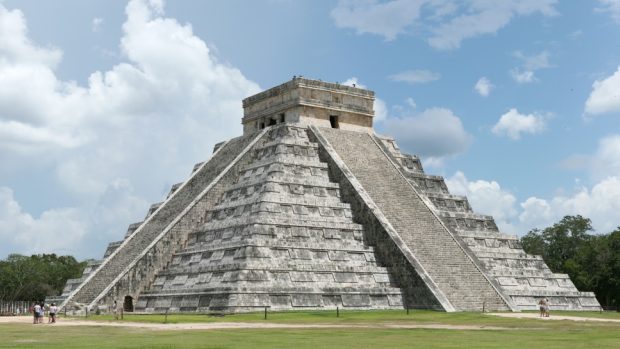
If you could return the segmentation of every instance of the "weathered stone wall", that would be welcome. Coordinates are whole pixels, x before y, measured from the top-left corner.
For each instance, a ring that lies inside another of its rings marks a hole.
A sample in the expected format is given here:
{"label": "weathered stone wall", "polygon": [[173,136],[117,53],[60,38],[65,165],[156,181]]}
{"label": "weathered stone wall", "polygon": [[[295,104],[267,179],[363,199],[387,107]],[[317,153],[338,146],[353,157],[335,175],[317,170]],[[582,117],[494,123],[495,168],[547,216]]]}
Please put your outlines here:
{"label": "weathered stone wall", "polygon": [[341,129],[372,131],[372,120],[374,116],[374,92],[362,89],[325,82],[300,78],[296,78],[288,82],[243,100],[244,112],[243,125],[245,134],[256,132],[263,128],[284,122],[305,125],[313,124],[330,127],[330,116],[337,116]]}

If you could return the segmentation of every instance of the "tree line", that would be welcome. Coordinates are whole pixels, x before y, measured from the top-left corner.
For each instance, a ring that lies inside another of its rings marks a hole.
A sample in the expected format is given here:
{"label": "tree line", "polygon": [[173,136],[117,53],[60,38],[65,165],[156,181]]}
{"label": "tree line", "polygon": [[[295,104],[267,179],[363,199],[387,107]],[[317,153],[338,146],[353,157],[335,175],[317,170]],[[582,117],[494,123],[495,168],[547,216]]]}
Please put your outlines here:
{"label": "tree line", "polygon": [[44,300],[46,296],[52,296],[61,294],[67,279],[80,277],[88,261],[78,262],[73,256],[58,256],[54,254],[39,254],[30,256],[26,256],[17,254],[11,254],[4,260],[0,260],[0,301],[31,301]]}
{"label": "tree line", "polygon": [[523,249],[530,254],[541,255],[546,263],[553,272],[568,274],[575,285],[581,291],[591,291],[595,293],[600,304],[604,306],[613,306],[620,307],[620,226],[608,234],[594,234],[590,219],[578,215],[574,216],[566,216],[556,223],[544,229],[533,229],[520,239]]}

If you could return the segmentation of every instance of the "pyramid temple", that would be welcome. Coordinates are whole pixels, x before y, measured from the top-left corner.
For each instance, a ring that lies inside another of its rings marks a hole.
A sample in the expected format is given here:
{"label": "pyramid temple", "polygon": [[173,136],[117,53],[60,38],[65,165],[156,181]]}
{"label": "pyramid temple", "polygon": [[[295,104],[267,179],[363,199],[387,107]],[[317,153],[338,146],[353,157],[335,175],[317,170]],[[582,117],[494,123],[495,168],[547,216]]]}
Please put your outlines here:
{"label": "pyramid temple", "polygon": [[442,177],[426,174],[418,157],[401,152],[394,139],[373,133],[374,91],[302,78],[296,78],[244,100],[243,135],[216,145],[210,160],[195,165],[189,179],[173,186],[164,201],[152,205],[144,220],[130,225],[123,240],[110,243],[102,260],[90,263],[81,278],[69,280],[59,301],[68,309],[106,309],[116,300],[128,311],[151,312],[240,312],[261,310],[328,309],[390,309],[419,308],[455,311],[503,310],[512,311],[535,309],[540,298],[547,297],[553,309],[596,310],[600,307],[592,292],[579,292],[566,274],[553,273],[540,256],[525,254],[516,237],[500,233],[492,217],[473,212],[466,197],[451,195]]}

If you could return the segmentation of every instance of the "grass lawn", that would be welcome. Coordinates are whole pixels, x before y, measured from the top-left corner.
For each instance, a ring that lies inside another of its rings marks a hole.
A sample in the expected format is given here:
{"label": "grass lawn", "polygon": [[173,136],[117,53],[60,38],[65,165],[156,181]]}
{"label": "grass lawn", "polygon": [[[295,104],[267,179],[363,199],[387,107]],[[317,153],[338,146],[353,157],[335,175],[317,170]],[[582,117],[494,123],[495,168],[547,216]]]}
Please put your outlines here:
{"label": "grass lawn", "polygon": [[[543,321],[536,319],[523,319],[501,318],[474,313],[447,313],[428,311],[415,311],[408,316],[403,312],[386,311],[342,312],[337,319],[334,312],[305,312],[270,313],[267,321],[262,319],[262,313],[235,315],[223,317],[210,317],[203,315],[172,315],[168,317],[169,322],[259,322],[307,324],[313,323],[346,325],[365,324],[370,328],[286,329],[180,330],[160,330],[95,326],[65,326],[14,324],[0,324],[0,348],[251,348],[255,349],[266,348],[427,348],[560,348],[564,349],[579,348],[620,348],[620,324],[562,321]],[[506,328],[502,330],[404,329],[390,329],[381,326],[394,323],[415,324],[480,325]],[[124,321],[163,322],[163,315],[128,315]],[[98,320],[106,320],[107,316],[92,317]]]}
{"label": "grass lawn", "polygon": [[[303,324],[342,324],[395,323],[406,323],[427,324],[434,323],[454,325],[477,325],[496,326],[514,328],[532,327],[533,328],[541,326],[540,321],[527,321],[523,319],[503,318],[472,312],[464,312],[450,313],[427,310],[411,310],[409,314],[404,311],[387,310],[381,311],[352,311],[340,310],[338,318],[335,311],[311,311],[269,312],[267,320],[264,320],[264,312],[225,315],[227,316],[213,316],[202,314],[171,314],[166,317],[164,314],[135,314],[125,313],[123,321],[132,322],[161,323],[193,323],[216,322],[265,322]],[[613,313],[556,311],[550,316],[559,315],[620,319],[620,313]],[[113,321],[113,315],[91,315],[87,318],[81,317],[75,319],[101,321]],[[550,328],[565,326],[561,323],[555,322],[544,325]]]}

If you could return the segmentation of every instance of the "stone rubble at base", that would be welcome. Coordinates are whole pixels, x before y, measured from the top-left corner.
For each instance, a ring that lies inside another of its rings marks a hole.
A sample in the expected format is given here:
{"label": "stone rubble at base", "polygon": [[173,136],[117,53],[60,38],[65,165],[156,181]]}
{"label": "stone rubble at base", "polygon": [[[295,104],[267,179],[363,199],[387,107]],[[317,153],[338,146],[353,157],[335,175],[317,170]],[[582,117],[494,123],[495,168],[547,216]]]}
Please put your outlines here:
{"label": "stone rubble at base", "polygon": [[538,298],[548,298],[554,309],[599,310],[599,305],[592,292],[579,292],[567,275],[552,273],[540,256],[526,255],[516,237],[500,233],[492,217],[474,213],[465,197],[450,194],[442,177],[425,174],[418,157],[402,153],[394,140],[374,134],[372,127],[374,92],[315,80],[297,78],[244,100],[244,135],[216,145],[212,159],[196,165],[187,181],[174,185],[164,201],[151,206],[143,222],[131,224],[123,240],[110,243],[102,260],[90,262],[81,278],[68,281],[61,297],[49,297],[70,311],[107,310],[114,300],[139,312],[240,312],[261,310],[322,309],[386,309],[423,308],[450,311],[508,310],[535,310]]}

